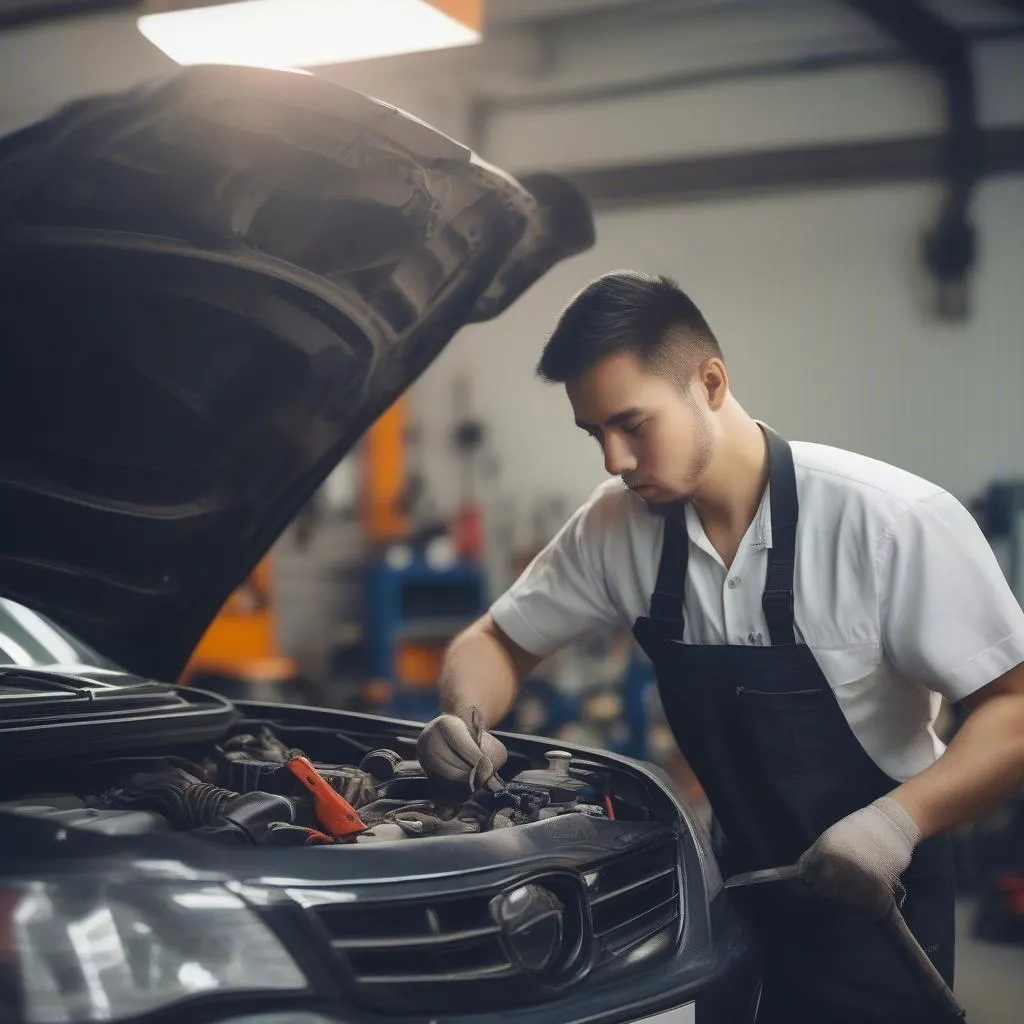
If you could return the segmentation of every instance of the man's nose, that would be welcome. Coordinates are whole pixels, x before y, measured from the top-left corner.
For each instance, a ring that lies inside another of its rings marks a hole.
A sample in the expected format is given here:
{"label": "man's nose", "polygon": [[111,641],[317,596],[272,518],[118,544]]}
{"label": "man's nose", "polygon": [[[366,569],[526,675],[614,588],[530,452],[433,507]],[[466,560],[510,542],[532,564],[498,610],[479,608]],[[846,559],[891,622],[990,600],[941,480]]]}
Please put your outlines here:
{"label": "man's nose", "polygon": [[613,476],[621,476],[636,469],[636,460],[623,440],[612,436],[606,436],[604,446],[604,458],[606,471]]}

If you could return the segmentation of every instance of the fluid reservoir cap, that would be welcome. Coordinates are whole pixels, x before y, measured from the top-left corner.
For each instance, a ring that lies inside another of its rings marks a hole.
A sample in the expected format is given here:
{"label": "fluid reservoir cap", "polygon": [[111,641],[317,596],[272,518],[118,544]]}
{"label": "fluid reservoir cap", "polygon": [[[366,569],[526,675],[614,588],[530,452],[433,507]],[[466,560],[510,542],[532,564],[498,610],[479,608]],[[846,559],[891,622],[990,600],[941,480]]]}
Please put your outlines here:
{"label": "fluid reservoir cap", "polygon": [[569,766],[572,759],[572,755],[566,751],[558,750],[552,750],[545,753],[545,756],[548,762],[548,769],[554,775],[561,778],[569,778]]}
{"label": "fluid reservoir cap", "polygon": [[586,786],[585,781],[571,777],[569,769],[574,756],[569,753],[561,750],[550,750],[544,753],[548,764],[546,768],[527,770],[518,774],[512,781],[526,785],[545,789],[549,792],[551,801],[556,803],[572,800],[576,792]]}

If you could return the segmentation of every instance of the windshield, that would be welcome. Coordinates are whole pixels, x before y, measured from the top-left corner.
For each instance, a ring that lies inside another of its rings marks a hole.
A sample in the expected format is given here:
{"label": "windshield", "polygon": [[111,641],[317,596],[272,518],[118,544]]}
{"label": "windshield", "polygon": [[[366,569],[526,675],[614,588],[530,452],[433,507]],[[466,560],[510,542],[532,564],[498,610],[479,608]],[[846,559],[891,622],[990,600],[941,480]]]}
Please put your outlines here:
{"label": "windshield", "polygon": [[57,666],[85,666],[116,670],[118,666],[106,659],[46,617],[10,599],[0,598],[0,664],[35,668]]}

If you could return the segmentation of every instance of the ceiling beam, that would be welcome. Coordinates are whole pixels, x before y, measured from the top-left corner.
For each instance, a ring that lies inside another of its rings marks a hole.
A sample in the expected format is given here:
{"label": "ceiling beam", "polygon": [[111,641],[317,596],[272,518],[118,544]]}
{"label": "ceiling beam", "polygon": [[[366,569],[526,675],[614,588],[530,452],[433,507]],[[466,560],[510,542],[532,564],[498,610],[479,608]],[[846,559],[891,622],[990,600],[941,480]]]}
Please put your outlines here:
{"label": "ceiling beam", "polygon": [[[832,188],[863,187],[940,180],[945,176],[945,138],[942,134],[898,139],[799,147],[559,172],[584,192],[596,209],[660,205]],[[1024,173],[1024,126],[985,130],[980,137],[979,173],[984,177]]]}

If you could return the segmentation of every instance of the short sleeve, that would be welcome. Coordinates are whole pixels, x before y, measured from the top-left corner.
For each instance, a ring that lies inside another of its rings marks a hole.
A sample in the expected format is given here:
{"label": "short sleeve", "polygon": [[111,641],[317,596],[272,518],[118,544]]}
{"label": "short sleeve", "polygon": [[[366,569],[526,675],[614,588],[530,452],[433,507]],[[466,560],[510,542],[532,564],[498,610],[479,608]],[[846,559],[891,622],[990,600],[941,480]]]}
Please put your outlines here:
{"label": "short sleeve", "polygon": [[603,566],[603,552],[610,530],[616,530],[614,519],[622,503],[610,502],[600,488],[586,505],[581,507],[536,557],[510,589],[495,602],[490,611],[495,622],[518,646],[538,657],[547,657],[570,642],[600,628],[618,626],[625,622],[610,594]]}
{"label": "short sleeve", "polygon": [[880,609],[882,641],[887,656],[904,676],[915,679],[953,702],[963,699],[1024,661],[1024,612],[1017,601],[987,540],[968,510],[948,492],[941,492],[912,506],[896,523],[880,551]]}

